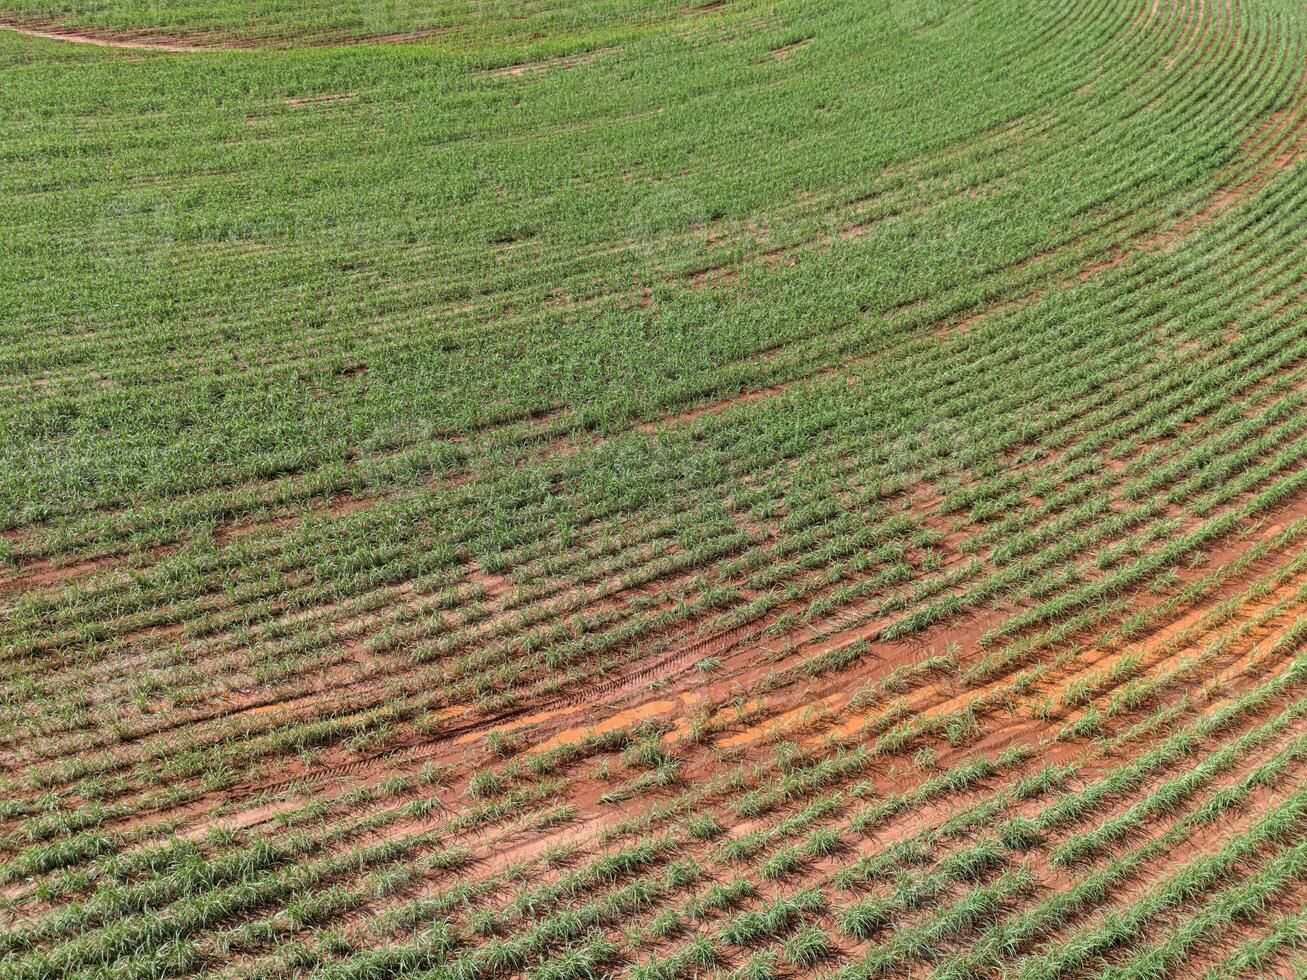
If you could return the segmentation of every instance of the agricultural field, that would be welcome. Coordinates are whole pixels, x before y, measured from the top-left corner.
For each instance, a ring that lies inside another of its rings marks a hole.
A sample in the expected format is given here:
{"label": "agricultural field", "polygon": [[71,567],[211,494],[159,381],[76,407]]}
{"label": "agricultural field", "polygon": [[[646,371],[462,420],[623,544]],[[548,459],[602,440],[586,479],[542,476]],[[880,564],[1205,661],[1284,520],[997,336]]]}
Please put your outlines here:
{"label": "agricultural field", "polygon": [[221,0],[7,0],[0,16],[0,978],[686,979],[1307,977],[1307,7],[1299,0]]}

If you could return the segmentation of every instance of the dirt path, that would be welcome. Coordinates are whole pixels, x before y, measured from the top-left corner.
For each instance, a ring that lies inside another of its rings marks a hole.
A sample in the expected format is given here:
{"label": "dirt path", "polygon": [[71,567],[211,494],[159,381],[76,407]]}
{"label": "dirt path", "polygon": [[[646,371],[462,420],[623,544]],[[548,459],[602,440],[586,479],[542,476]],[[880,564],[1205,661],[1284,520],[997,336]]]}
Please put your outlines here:
{"label": "dirt path", "polygon": [[[289,47],[338,45],[347,46],[370,44],[399,44],[427,39],[444,33],[443,27],[365,37],[312,36],[302,39],[247,39],[217,35],[213,41],[200,44],[172,35],[154,35],[144,32],[117,34],[112,32],[60,27],[56,24],[41,22],[22,22],[0,19],[0,29],[27,37],[135,51],[171,53],[211,53],[225,51],[248,51],[267,48],[282,50]],[[305,104],[315,100],[291,100],[290,105]]]}
{"label": "dirt path", "polygon": [[158,40],[122,39],[81,30],[53,28],[38,29],[0,21],[0,29],[28,37],[105,47],[144,51],[155,51],[173,53],[194,53],[209,52],[225,49],[220,46],[205,47],[185,44],[163,38]]}

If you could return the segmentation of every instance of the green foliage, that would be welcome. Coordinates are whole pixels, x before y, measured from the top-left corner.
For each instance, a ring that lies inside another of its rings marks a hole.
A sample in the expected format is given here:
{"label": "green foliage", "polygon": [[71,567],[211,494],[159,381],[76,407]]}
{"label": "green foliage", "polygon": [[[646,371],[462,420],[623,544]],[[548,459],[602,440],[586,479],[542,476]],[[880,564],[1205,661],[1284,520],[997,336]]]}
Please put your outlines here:
{"label": "green foliage", "polygon": [[1300,943],[1303,759],[1307,442],[1303,52],[1307,15],[1296,0],[893,2],[260,2],[14,0],[1,17],[0,480],[0,974],[27,977],[241,974],[453,980],[794,975],[1187,976],[1201,947],[1215,977],[1272,970]]}

